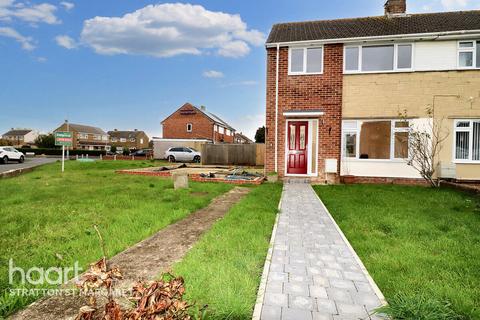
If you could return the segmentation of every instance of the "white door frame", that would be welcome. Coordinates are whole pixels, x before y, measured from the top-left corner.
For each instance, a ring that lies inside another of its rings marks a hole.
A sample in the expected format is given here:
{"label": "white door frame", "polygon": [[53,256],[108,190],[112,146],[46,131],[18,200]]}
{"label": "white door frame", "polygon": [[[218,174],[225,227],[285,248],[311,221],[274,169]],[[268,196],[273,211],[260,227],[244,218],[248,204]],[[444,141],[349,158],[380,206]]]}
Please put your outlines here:
{"label": "white door frame", "polygon": [[[318,159],[319,127],[319,119],[299,118],[287,118],[285,122],[285,126],[284,157],[284,175],[290,177],[314,177],[318,176]],[[301,121],[308,122],[308,138],[307,149],[307,174],[289,174],[288,171],[288,126],[289,122],[296,122]],[[312,149],[312,140],[313,134],[317,134],[316,135],[316,152],[317,153],[313,154]],[[315,157],[316,168],[315,172],[312,172],[312,157]],[[317,123],[317,132],[315,133],[313,131],[313,123],[315,120]]]}

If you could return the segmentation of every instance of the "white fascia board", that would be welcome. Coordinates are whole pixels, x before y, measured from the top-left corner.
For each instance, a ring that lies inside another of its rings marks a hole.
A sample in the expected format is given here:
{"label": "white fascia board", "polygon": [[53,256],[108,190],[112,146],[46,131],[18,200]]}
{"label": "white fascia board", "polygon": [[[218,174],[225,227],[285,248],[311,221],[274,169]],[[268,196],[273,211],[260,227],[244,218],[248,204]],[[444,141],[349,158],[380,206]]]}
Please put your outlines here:
{"label": "white fascia board", "polygon": [[280,42],[276,43],[267,43],[265,48],[292,46],[304,46],[328,44],[339,43],[356,43],[360,42],[383,41],[406,40],[448,40],[455,39],[474,38],[480,36],[480,30],[466,30],[462,31],[441,32],[429,33],[406,34],[396,35],[377,36],[367,37],[342,38],[334,39],[311,40],[303,41]]}

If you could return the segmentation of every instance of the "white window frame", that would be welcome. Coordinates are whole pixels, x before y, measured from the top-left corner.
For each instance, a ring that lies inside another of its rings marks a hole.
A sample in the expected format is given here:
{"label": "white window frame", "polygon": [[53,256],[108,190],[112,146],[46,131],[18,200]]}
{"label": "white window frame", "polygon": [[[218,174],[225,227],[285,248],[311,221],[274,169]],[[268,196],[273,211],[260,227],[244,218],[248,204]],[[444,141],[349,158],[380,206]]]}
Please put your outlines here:
{"label": "white window frame", "polygon": [[[323,44],[318,46],[304,47],[289,47],[288,58],[288,75],[308,75],[323,74],[324,68],[325,52]],[[307,72],[307,49],[322,49],[322,58],[321,71],[319,72]],[[303,49],[303,71],[299,72],[292,72],[291,69],[291,59],[292,49]]]}
{"label": "white window frame", "polygon": [[120,138],[120,142],[125,142],[128,140],[125,138]]}
{"label": "white window frame", "polygon": [[187,132],[192,132],[193,130],[193,124],[191,123],[187,123],[186,128]]}
{"label": "white window frame", "polygon": [[[415,66],[414,56],[415,58],[415,44],[412,42],[407,42],[403,43],[402,42],[398,43],[394,43],[394,53],[393,70],[365,71],[362,70],[363,50],[364,47],[381,46],[392,46],[392,43],[380,43],[364,45],[345,45],[343,52],[343,70],[344,74],[364,74],[387,73],[412,72],[415,71],[414,64]],[[412,48],[411,53],[411,68],[398,68],[398,46],[411,45]],[[359,52],[358,59],[358,70],[346,70],[346,48],[358,48]]]}
{"label": "white window frame", "polygon": [[[383,162],[387,161],[392,162],[406,162],[410,154],[410,144],[408,147],[408,153],[409,153],[407,158],[395,158],[395,133],[400,132],[410,132],[410,126],[412,119],[406,119],[405,120],[399,119],[369,119],[367,120],[343,120],[342,123],[341,150],[341,155],[342,159],[352,160],[366,162]],[[391,121],[390,148],[390,157],[386,159],[360,159],[360,147],[361,127],[362,123],[371,122],[384,122],[387,121]],[[346,134],[356,134],[356,157],[347,157],[345,152],[346,144]],[[400,122],[405,122],[406,120],[409,124],[409,127],[399,128],[395,128],[395,123]],[[355,128],[351,128],[345,129],[343,124],[347,122],[356,123]],[[410,138],[407,142],[410,143]]]}
{"label": "white window frame", "polygon": [[79,139],[83,139],[88,140],[88,134],[86,133],[78,133],[78,137]]}
{"label": "white window frame", "polygon": [[[477,66],[477,46],[479,45],[477,40],[461,40],[457,42],[457,68],[461,70],[465,70],[478,69]],[[467,52],[471,52],[472,54],[472,66],[460,66],[460,53],[464,53]],[[473,44],[473,46],[471,47],[461,47],[460,44],[463,43],[469,43],[469,42]]]}
{"label": "white window frame", "polygon": [[[473,122],[480,122],[480,119],[454,119],[454,130],[452,152],[452,158],[454,163],[480,163],[480,160],[472,160],[473,156]],[[468,145],[469,154],[468,159],[456,159],[457,132],[469,132],[469,147]],[[467,128],[457,128],[457,124],[460,122],[469,122],[470,126]]]}
{"label": "white window frame", "polygon": [[219,126],[219,132],[218,130],[219,134],[225,134],[225,128],[220,126]]}

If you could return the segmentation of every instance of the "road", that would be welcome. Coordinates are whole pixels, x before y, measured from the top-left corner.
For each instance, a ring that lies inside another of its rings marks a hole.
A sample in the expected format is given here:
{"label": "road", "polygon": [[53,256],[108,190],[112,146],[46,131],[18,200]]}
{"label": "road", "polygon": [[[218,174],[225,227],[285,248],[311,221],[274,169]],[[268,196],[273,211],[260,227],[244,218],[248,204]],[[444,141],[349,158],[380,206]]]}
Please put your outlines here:
{"label": "road", "polygon": [[36,167],[47,163],[51,163],[56,161],[60,159],[54,158],[27,158],[24,163],[19,163],[11,161],[7,164],[0,164],[0,173],[16,169]]}

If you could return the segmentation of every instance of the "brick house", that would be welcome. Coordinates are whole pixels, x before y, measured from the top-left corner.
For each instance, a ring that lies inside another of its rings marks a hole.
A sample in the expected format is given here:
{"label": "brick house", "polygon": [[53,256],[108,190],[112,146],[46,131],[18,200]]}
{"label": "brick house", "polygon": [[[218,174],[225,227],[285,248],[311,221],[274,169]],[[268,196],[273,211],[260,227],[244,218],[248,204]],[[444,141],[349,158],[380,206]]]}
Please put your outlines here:
{"label": "brick house", "polygon": [[66,121],[61,126],[54,130],[54,132],[72,132],[73,139],[72,150],[110,150],[110,144],[108,134],[100,128],[91,126],[70,123]]}
{"label": "brick house", "polygon": [[236,130],[222,119],[214,114],[207,111],[205,107],[198,108],[189,103],[186,103],[161,122],[163,131],[163,139],[181,139],[204,140],[208,140],[214,143],[234,143],[234,139]]}
{"label": "brick house", "polygon": [[10,142],[13,146],[18,147],[25,145],[33,145],[35,141],[35,139],[39,136],[39,132],[33,129],[11,128],[11,130],[10,130],[1,136],[1,138]]}
{"label": "brick house", "polygon": [[116,146],[118,151],[124,150],[125,148],[129,150],[136,150],[145,149],[149,148],[149,138],[144,131],[139,130],[135,129],[132,131],[120,131],[116,129],[112,131],[108,131],[108,135],[110,139],[110,143],[112,146]]}
{"label": "brick house", "polygon": [[[342,176],[348,176],[360,181],[410,181],[422,178],[408,163],[410,127],[426,127],[434,121],[442,123],[442,130],[450,134],[443,144],[438,163],[439,177],[461,180],[480,180],[480,11],[449,12],[426,14],[406,14],[406,0],[389,0],[385,5],[385,16],[374,17],[275,24],[266,43],[267,55],[266,148],[266,172],[278,172],[280,177],[299,176],[315,182],[338,182]],[[425,113],[426,108],[434,109],[433,119]],[[407,121],[398,115],[403,112],[408,115]]]}

